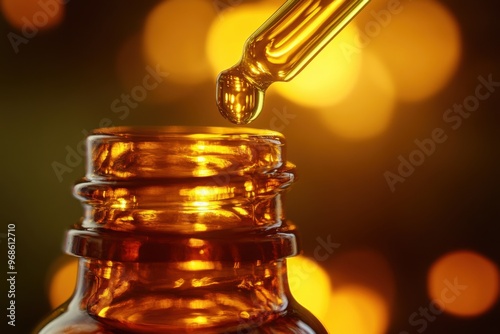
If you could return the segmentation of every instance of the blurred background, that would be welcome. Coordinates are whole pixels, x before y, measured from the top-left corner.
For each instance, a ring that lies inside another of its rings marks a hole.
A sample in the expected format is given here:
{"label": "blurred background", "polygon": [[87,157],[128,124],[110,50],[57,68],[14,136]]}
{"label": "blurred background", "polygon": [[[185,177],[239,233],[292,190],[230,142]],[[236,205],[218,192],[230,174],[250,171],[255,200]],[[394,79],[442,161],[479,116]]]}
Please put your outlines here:
{"label": "blurred background", "polygon": [[[288,216],[301,228],[304,254],[290,262],[290,283],[295,295],[319,317],[333,334],[425,333],[494,333],[500,329],[498,299],[500,248],[499,144],[500,68],[498,5],[492,1],[375,0],[291,83],[276,83],[269,88],[263,113],[251,126],[282,131],[288,139],[289,159],[298,166],[300,177],[286,198]],[[25,334],[72,290],[75,271],[74,262],[61,254],[64,231],[81,216],[81,205],[70,195],[73,182],[84,175],[83,139],[93,128],[115,125],[198,125],[233,126],[219,115],[215,106],[215,75],[238,61],[245,40],[283,1],[206,0],[116,1],[1,0],[0,89],[1,182],[0,247],[5,255],[8,223],[17,226],[16,332]],[[1,296],[8,290],[3,279]],[[7,306],[7,297],[2,297],[2,308]]]}

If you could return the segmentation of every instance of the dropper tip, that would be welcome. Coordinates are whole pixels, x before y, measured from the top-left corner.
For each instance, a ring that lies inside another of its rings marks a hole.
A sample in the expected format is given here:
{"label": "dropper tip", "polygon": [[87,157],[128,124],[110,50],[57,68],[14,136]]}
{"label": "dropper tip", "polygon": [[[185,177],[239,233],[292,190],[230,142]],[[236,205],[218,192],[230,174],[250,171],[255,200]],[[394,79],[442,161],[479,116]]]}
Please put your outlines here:
{"label": "dropper tip", "polygon": [[265,91],[254,85],[244,74],[237,65],[220,73],[217,79],[217,94],[216,99],[218,108],[223,117],[235,124],[247,124],[253,121],[262,111]]}

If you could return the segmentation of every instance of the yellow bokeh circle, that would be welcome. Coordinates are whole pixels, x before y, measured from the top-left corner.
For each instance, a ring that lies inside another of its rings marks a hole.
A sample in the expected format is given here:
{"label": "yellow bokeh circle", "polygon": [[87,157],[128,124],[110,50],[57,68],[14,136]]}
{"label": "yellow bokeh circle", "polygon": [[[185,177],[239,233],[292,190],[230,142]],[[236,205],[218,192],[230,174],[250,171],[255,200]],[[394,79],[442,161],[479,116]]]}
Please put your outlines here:
{"label": "yellow bokeh circle", "polygon": [[427,98],[436,93],[448,83],[455,71],[459,63],[461,52],[461,37],[458,23],[449,10],[437,1],[425,0],[407,2],[400,2],[400,6],[391,12],[388,8],[375,9],[364,15],[360,28],[361,33],[358,47],[372,51],[379,55],[390,72],[396,85],[398,96],[401,100],[413,102]]}
{"label": "yellow bokeh circle", "polygon": [[383,299],[375,292],[365,287],[357,285],[352,285],[333,290],[328,316],[322,321],[329,333],[342,334],[382,334],[386,333],[389,321],[389,312]]}
{"label": "yellow bokeh circle", "polygon": [[331,283],[328,273],[314,260],[304,256],[298,256],[287,259],[287,267],[288,279],[291,292],[294,297],[298,302],[312,313],[319,319],[323,319],[327,314],[330,301],[331,289]]}
{"label": "yellow bokeh circle", "polygon": [[207,37],[207,32],[215,15],[215,11],[210,2],[199,0],[171,0],[161,2],[150,12],[146,19],[143,38],[146,60],[152,67],[161,66],[163,70],[169,73],[168,80],[185,84],[197,84],[209,78],[211,74],[205,51],[205,45]]}
{"label": "yellow bokeh circle", "polygon": [[62,256],[54,262],[48,274],[48,294],[49,302],[52,308],[56,308],[69,299],[74,291],[77,279],[78,259],[73,257],[66,256]]}
{"label": "yellow bokeh circle", "polygon": [[38,31],[53,27],[59,24],[63,19],[65,12],[65,5],[57,0],[48,1],[32,0],[1,0],[1,8],[4,16],[9,23],[16,28],[22,31],[24,38],[28,39],[34,37]]}
{"label": "yellow bokeh circle", "polygon": [[430,269],[428,275],[428,291],[429,295],[439,312],[443,311],[454,315],[467,317],[480,315],[487,311],[496,303],[499,293],[499,273],[497,265],[489,259],[476,252],[465,250],[461,250],[446,254],[437,260]]}
{"label": "yellow bokeh circle", "polygon": [[275,12],[278,7],[274,4],[266,2],[259,3],[254,3],[242,4],[222,12],[213,22],[208,34],[207,45],[207,56],[211,65],[213,74],[216,75],[220,72],[235,65],[241,58],[245,42],[271,14]]}
{"label": "yellow bokeh circle", "polygon": [[392,117],[396,102],[396,89],[392,80],[384,64],[373,54],[365,51],[361,68],[362,76],[358,82],[352,90],[342,101],[331,107],[321,108],[318,111],[324,121],[324,125],[333,133],[346,139],[353,140],[367,139],[381,134],[388,128]]}

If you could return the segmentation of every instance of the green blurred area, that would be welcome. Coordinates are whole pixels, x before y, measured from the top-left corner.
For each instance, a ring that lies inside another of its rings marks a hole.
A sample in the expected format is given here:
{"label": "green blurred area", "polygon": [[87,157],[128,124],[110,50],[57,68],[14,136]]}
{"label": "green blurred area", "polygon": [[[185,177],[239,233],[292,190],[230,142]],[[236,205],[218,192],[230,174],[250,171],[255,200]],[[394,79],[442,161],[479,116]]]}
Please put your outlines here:
{"label": "green blurred area", "polygon": [[[296,116],[282,129],[288,140],[289,159],[298,166],[299,179],[286,198],[288,216],[300,227],[305,255],[311,255],[316,246],[316,238],[328,236],[342,245],[340,251],[363,248],[375,249],[385,255],[391,264],[397,281],[397,305],[392,314],[391,333],[408,328],[408,316],[422,305],[428,305],[425,284],[427,271],[432,262],[445,252],[457,249],[472,249],[500,263],[498,224],[500,220],[500,200],[499,195],[500,91],[493,93],[456,131],[446,126],[442,119],[444,111],[474,92],[478,76],[491,76],[500,82],[498,5],[482,0],[463,3],[443,1],[456,16],[462,28],[463,52],[461,65],[453,80],[433,98],[414,104],[399,104],[389,129],[384,134],[368,140],[348,141],[334,136],[312,112],[275,96],[270,97],[261,116],[251,127],[268,128],[275,115],[272,110],[285,108]],[[141,30],[145,16],[157,2],[73,1],[68,3],[66,18],[60,27],[51,31],[41,32],[15,53],[4,33],[15,30],[4,19],[0,20],[3,36],[0,48],[0,146],[1,158],[0,233],[5,233],[7,224],[16,223],[17,251],[17,332],[26,333],[50,310],[46,293],[46,279],[49,266],[61,253],[64,231],[79,219],[82,207],[71,195],[72,184],[84,175],[84,162],[73,156],[68,165],[68,152],[77,150],[86,133],[108,119],[115,125],[201,125],[232,126],[220,116],[215,107],[215,80],[201,84],[178,100],[161,104],[144,101],[123,120],[111,108],[111,103],[127,91],[118,82],[115,63],[119,47],[131,35]],[[396,172],[399,155],[406,157],[416,148],[414,140],[429,138],[436,127],[443,128],[448,138],[392,193],[384,177],[386,170]],[[498,308],[476,319],[455,319],[443,314],[427,333],[462,333],[483,332],[498,326]],[[69,170],[58,176],[54,169],[54,161],[69,166]],[[7,250],[2,242],[2,255]]]}

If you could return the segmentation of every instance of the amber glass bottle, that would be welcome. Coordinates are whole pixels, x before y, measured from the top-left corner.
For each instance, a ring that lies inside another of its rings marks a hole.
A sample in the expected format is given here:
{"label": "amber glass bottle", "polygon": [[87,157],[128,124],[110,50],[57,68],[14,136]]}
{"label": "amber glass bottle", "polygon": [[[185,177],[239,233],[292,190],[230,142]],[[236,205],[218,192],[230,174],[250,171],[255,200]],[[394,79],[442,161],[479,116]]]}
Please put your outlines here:
{"label": "amber glass bottle", "polygon": [[163,127],[143,128],[122,127],[95,130],[87,141],[88,159],[86,176],[74,188],[75,196],[83,202],[84,218],[67,232],[64,251],[80,258],[77,286],[72,298],[53,312],[34,332],[43,334],[84,333],[92,334],[133,333],[326,333],[320,322],[294,300],[288,288],[285,258],[297,254],[295,228],[284,220],[282,193],[294,180],[294,166],[286,161],[283,136],[276,132],[252,129]]}

